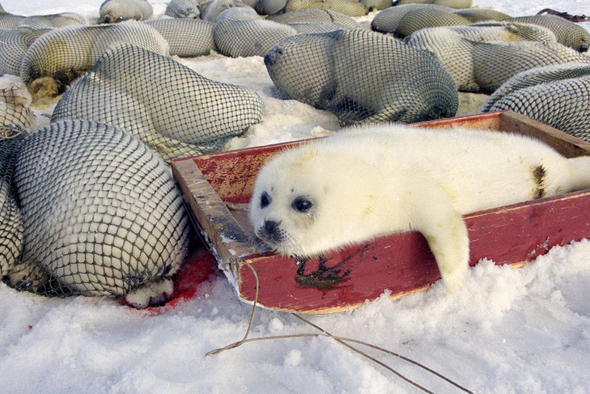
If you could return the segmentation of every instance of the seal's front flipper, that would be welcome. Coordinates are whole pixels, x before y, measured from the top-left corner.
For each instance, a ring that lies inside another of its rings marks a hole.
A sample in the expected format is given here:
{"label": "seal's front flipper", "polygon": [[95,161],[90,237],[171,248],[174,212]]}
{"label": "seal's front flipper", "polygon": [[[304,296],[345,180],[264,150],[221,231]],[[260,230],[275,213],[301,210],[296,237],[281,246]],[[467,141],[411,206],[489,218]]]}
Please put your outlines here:
{"label": "seal's front flipper", "polygon": [[410,226],[424,235],[436,260],[445,286],[449,292],[455,293],[462,287],[465,275],[469,266],[469,239],[466,225],[460,213],[453,208],[445,192],[438,187],[434,186],[428,190],[421,190],[413,200],[413,207],[416,211],[414,217],[418,218]]}

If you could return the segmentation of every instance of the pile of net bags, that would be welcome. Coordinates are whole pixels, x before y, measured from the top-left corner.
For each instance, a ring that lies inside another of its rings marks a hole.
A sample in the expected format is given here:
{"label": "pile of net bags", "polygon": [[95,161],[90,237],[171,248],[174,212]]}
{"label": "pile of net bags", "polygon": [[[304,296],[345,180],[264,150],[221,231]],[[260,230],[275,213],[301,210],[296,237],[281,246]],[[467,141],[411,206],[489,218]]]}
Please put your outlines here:
{"label": "pile of net bags", "polygon": [[0,90],[0,115],[4,115],[4,124],[0,129],[0,271],[3,281],[13,288],[50,296],[82,295],[116,297],[131,305],[145,307],[165,303],[173,293],[173,275],[178,271],[188,250],[190,234],[189,222],[182,197],[166,165],[144,144],[123,129],[103,123],[73,119],[55,122],[30,134],[29,110],[26,102],[11,103],[15,90],[26,93],[26,89],[10,87]]}

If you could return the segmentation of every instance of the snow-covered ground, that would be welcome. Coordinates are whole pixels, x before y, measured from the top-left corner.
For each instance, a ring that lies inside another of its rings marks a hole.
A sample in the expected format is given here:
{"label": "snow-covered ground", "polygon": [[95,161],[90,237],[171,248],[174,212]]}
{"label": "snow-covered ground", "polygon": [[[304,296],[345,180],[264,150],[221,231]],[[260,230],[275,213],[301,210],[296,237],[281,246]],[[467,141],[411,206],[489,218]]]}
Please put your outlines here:
{"label": "snow-covered ground", "polygon": [[[134,310],[111,300],[83,297],[52,299],[17,292],[0,283],[0,393],[411,393],[422,392],[385,368],[324,336],[253,342],[220,354],[207,357],[205,353],[243,338],[251,315],[251,306],[240,302],[224,275],[215,273],[198,285],[195,297],[149,311]],[[520,269],[500,267],[484,260],[470,271],[465,287],[457,294],[448,294],[440,282],[424,292],[393,301],[386,295],[351,312],[306,318],[334,335],[366,341],[422,363],[476,393],[590,393],[590,241],[583,241],[555,249]],[[297,102],[277,100],[272,93],[273,86],[260,57],[231,59],[215,53],[206,57],[178,60],[210,79],[256,88],[266,104],[262,122],[252,127],[244,136],[233,140],[227,148],[238,148],[328,134],[340,128],[334,115]],[[70,11],[95,19],[102,0],[5,0],[0,2],[6,11],[24,16]],[[514,16],[534,14],[544,8],[590,15],[590,3],[586,0],[473,1],[475,6],[492,7]],[[320,332],[291,314],[258,309],[250,337],[314,333]],[[370,355],[435,393],[457,393],[461,390],[410,363],[370,348],[361,348]],[[154,3],[155,18],[163,14],[167,3]],[[39,124],[47,120],[38,112]],[[477,112],[477,105],[463,107]]]}

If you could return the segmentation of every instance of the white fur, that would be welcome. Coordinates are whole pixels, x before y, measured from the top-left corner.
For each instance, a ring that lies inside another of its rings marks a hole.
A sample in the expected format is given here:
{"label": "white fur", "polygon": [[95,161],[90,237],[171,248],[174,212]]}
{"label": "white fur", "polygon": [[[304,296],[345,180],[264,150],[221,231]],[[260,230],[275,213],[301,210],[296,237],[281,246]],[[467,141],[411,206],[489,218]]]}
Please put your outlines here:
{"label": "white fur", "polygon": [[137,308],[144,309],[151,305],[162,305],[172,297],[174,285],[172,280],[168,279],[166,279],[159,281],[150,283],[143,286],[128,293],[125,297],[126,302]]}
{"label": "white fur", "polygon": [[[545,144],[533,139],[505,133],[460,129],[434,130],[392,125],[373,126],[354,129],[283,152],[268,162],[258,174],[250,207],[250,217],[257,235],[280,254],[309,257],[350,244],[358,243],[383,234],[409,230],[419,231],[425,236],[436,259],[447,290],[454,292],[461,287],[469,259],[469,244],[467,230],[461,215],[471,212],[533,199],[539,197],[539,187],[545,197],[590,187],[590,157],[566,159]],[[306,214],[292,208],[293,200],[302,196],[314,203]],[[270,220],[279,224],[275,235],[281,239],[271,240],[264,230],[264,224]],[[541,186],[535,179],[534,170],[542,165],[545,171]],[[266,191],[271,203],[261,208],[261,196]]]}
{"label": "white fur", "polygon": [[0,77],[0,91],[13,91],[13,96],[14,104],[19,105],[25,107],[29,107],[32,101],[32,97],[20,77],[12,75],[6,74]]}

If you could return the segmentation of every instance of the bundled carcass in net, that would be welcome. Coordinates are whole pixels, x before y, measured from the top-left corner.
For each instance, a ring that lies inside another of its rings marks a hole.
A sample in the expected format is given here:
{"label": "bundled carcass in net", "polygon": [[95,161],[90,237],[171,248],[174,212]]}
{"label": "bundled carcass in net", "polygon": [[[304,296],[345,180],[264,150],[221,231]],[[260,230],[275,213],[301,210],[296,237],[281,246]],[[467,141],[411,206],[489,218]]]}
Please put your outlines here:
{"label": "bundled carcass in net", "polygon": [[258,123],[262,115],[263,102],[256,92],[249,88],[212,81],[172,59],[132,45],[122,44],[107,49],[93,70],[75,82],[59,101],[52,115],[52,121],[68,119],[83,119],[103,122],[120,127],[136,136],[167,162],[175,158],[191,156],[220,150],[229,139],[242,134],[252,125]]}
{"label": "bundled carcass in net", "polygon": [[430,52],[413,48],[391,37],[360,29],[341,29],[327,33],[301,34],[289,37],[275,46],[263,59],[272,80],[282,95],[334,113],[343,125],[348,124],[393,121],[408,123],[454,116],[458,106],[458,91],[453,78],[440,61]]}
{"label": "bundled carcass in net", "polygon": [[112,25],[104,25],[94,26],[78,25],[61,28],[45,33],[34,41],[27,50],[22,60],[20,68],[20,76],[33,95],[36,102],[55,97],[65,91],[75,79],[91,69],[102,54],[109,46],[119,43],[126,43],[133,44],[164,55],[169,55],[169,44],[156,29],[144,23],[135,21],[129,21]]}
{"label": "bundled carcass in net", "polygon": [[178,270],[187,251],[189,236],[189,224],[182,197],[173,180],[169,169],[145,145],[122,129],[101,123],[77,120],[66,120],[53,123],[31,134],[23,140],[17,152],[14,167],[14,185],[22,213],[24,232],[24,246],[22,257],[9,275],[9,283],[17,289],[58,296],[77,294],[126,298],[128,303],[141,307],[158,304],[166,300],[173,290],[172,275]]}
{"label": "bundled carcass in net", "polygon": [[482,107],[481,112],[504,110],[509,109],[527,116],[559,129],[583,140],[590,141],[590,64],[572,62],[535,68],[516,74],[494,92]]}
{"label": "bundled carcass in net", "polygon": [[18,148],[22,140],[26,137],[33,126],[33,115],[29,108],[31,101],[31,96],[18,77],[6,75],[0,78],[0,280],[9,276],[13,271],[20,260],[24,244],[24,229],[23,220],[16,193],[13,186],[13,176]]}
{"label": "bundled carcass in net", "polygon": [[16,126],[0,126],[0,279],[7,277],[13,270],[20,258],[22,253],[24,237],[24,228],[22,214],[17,202],[16,195],[14,191],[12,180],[17,149],[20,142],[26,136],[26,132]]}

